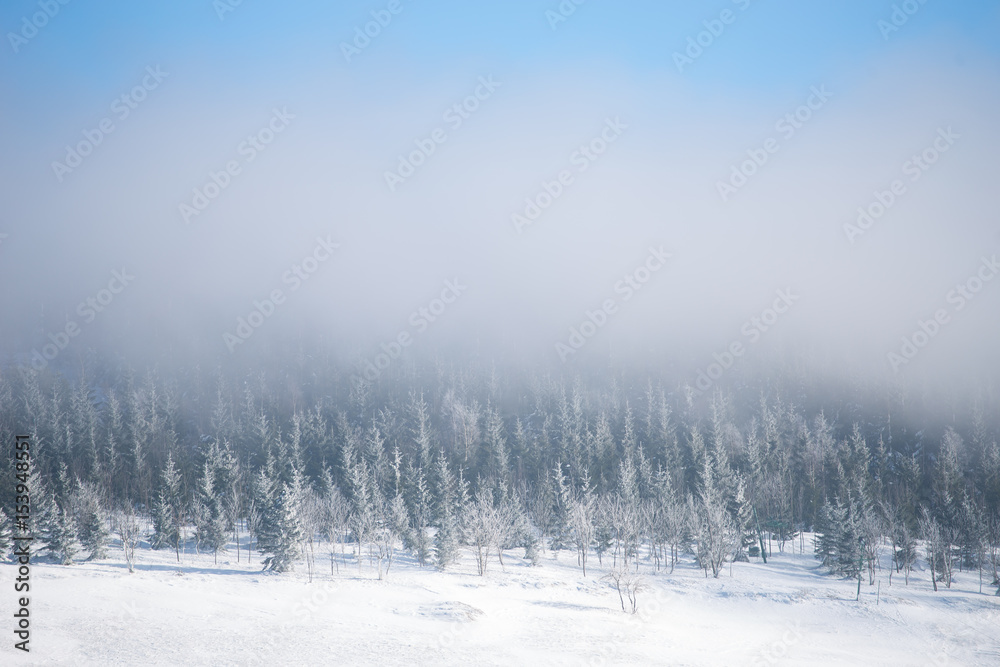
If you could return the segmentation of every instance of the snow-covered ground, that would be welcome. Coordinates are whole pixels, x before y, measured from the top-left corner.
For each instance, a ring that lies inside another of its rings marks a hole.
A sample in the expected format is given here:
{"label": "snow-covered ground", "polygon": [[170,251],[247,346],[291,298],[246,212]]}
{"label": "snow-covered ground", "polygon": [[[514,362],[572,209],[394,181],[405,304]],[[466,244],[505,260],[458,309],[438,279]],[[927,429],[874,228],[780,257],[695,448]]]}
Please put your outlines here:
{"label": "snow-covered ground", "polygon": [[[494,558],[486,577],[477,576],[471,553],[448,573],[420,567],[405,554],[396,558],[386,580],[378,581],[376,570],[349,557],[334,575],[327,556],[317,557],[317,576],[307,584],[304,562],[288,575],[262,574],[257,554],[251,564],[229,551],[214,564],[211,555],[184,554],[179,565],[171,551],[139,550],[137,571],[129,575],[117,550],[107,560],[64,566],[37,562],[32,568],[30,656],[13,650],[10,630],[0,654],[1,664],[74,665],[276,665],[293,664],[358,665],[1000,665],[1000,600],[989,587],[980,595],[978,573],[958,573],[951,589],[932,592],[927,571],[914,571],[907,587],[899,574],[888,584],[888,561],[880,574],[880,586],[863,585],[861,600],[856,602],[856,582],[823,575],[811,553],[811,539],[805,538],[806,554],[776,552],[769,562],[736,563],[718,579],[707,578],[687,557],[671,575],[642,562],[646,588],[638,594],[639,613],[625,614],[596,557],[584,578],[572,552],[562,552],[556,560],[546,551],[538,567],[530,567],[511,550],[502,571]],[[3,564],[0,608],[10,624],[15,567]]]}

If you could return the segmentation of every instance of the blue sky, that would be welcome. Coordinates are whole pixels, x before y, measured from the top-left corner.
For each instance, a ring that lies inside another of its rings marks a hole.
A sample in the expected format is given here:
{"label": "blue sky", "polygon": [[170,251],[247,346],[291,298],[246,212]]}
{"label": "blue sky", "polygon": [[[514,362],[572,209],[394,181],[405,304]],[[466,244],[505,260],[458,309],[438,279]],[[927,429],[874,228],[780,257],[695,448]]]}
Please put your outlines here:
{"label": "blue sky", "polygon": [[[219,347],[219,333],[320,234],[334,231],[350,250],[324,274],[324,286],[290,307],[286,325],[352,326],[356,338],[388,336],[445,278],[460,273],[481,282],[453,321],[456,335],[499,317],[506,338],[539,341],[538,354],[551,356],[551,344],[651,244],[665,243],[677,250],[677,280],[661,280],[647,307],[634,307],[607,336],[627,347],[634,337],[724,342],[764,297],[792,283],[811,296],[786,328],[836,344],[866,339],[873,364],[943,295],[996,232],[994,194],[1000,102],[1000,2],[801,1],[619,2],[588,0],[553,29],[545,12],[559,12],[560,2],[440,2],[399,0],[400,12],[348,62],[340,47],[390,2],[243,2],[220,18],[212,0],[176,2],[44,2],[59,11],[15,52],[9,38],[41,4],[16,0],[0,6],[0,189],[0,281],[13,282],[26,262],[43,277],[5,295],[4,312],[45,312],[51,328],[115,266],[145,267],[134,288],[144,304],[184,303],[190,314],[120,316]],[[841,230],[854,211],[899,174],[901,164],[951,124],[965,137],[862,244],[848,245]],[[607,121],[620,116],[630,128],[529,234],[517,234],[509,220]],[[276,106],[296,115],[288,130],[191,225],[177,209],[238,151],[241,140],[263,127]],[[734,200],[720,202],[716,184],[774,133],[775,120],[799,108],[818,84],[835,95]],[[472,93],[480,77],[492,75],[503,84],[398,192],[387,190],[384,174],[442,123],[442,112]],[[65,181],[53,177],[53,164],[111,113],[113,100],[137,85],[152,65],[170,74]],[[731,22],[680,72],[673,59],[725,12]],[[955,346],[974,349],[990,329],[969,316],[967,340],[957,333]],[[878,26],[903,5],[920,8],[885,39]],[[21,351],[39,342],[9,320],[4,332]],[[885,293],[899,294],[894,308],[885,308]]]}
{"label": "blue sky", "polygon": [[[269,2],[246,0],[219,19],[210,0],[175,2],[89,2],[69,1],[16,55],[8,43],[2,51],[3,81],[7,90],[61,92],[75,99],[119,83],[135,68],[133,62],[162,61],[198,68],[214,81],[241,82],[252,78],[258,85],[305,77],[317,82],[339,70],[350,70],[353,76],[390,80],[403,75],[415,85],[467,68],[493,67],[520,71],[587,68],[598,62],[636,76],[677,73],[671,56],[723,11],[731,11],[736,19],[683,75],[694,84],[749,91],[766,91],[797,85],[845,68],[857,67],[883,52],[932,38],[952,43],[955,58],[997,55],[1000,45],[1000,3],[927,1],[888,41],[882,37],[876,22],[890,18],[895,3],[869,0],[806,2],[749,0],[745,2],[607,2],[588,0],[552,30],[545,11],[558,11],[559,2],[510,1],[493,3],[400,1],[402,11],[349,66],[337,48],[388,2]],[[18,32],[22,18],[39,10],[36,2],[11,1],[0,7],[0,23],[5,33]]]}

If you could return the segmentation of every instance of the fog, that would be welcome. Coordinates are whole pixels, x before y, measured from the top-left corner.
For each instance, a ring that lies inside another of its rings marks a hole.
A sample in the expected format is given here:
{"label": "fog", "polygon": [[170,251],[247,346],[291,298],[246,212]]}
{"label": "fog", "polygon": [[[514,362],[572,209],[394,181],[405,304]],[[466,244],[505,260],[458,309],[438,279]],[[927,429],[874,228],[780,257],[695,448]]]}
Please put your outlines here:
{"label": "fog", "polygon": [[[139,44],[152,26],[129,25],[127,16],[73,39],[74,22],[97,21],[96,10],[70,5],[20,51],[2,55],[0,253],[1,351],[7,364],[28,365],[47,344],[69,343],[48,361],[54,368],[69,367],[90,349],[135,363],[262,365],[285,345],[329,352],[357,371],[404,333],[406,357],[476,358],[573,375],[588,367],[673,368],[689,382],[738,342],[742,364],[794,358],[820,376],[942,384],[996,379],[1000,289],[990,267],[1000,248],[995,195],[1000,113],[997,53],[949,23],[885,41],[866,17],[871,45],[861,58],[847,44],[807,71],[762,79],[722,74],[741,55],[722,42],[679,73],[671,57],[716,9],[674,21],[680,38],[648,39],[655,63],[566,40],[552,58],[498,56],[490,38],[477,47],[475,33],[456,33],[440,47],[469,57],[416,57],[409,15],[446,10],[412,6],[349,63],[337,45],[351,38],[353,24],[330,26],[324,41],[297,40],[292,19],[268,28],[250,2],[220,20],[204,4],[197,27],[171,27],[170,37]],[[548,6],[527,9],[531,39],[602,39],[596,2],[551,32],[542,15]],[[114,128],[68,173],[53,167],[106,119]],[[434,149],[404,178],[389,184],[385,175],[428,142]],[[848,226],[881,198],[886,210],[865,229]],[[114,101],[145,82],[146,89],[125,118]],[[34,6],[19,2],[1,13],[12,31]],[[738,39],[767,38],[766,17],[757,16]],[[756,156],[743,182],[731,172]],[[133,45],[126,54],[112,54],[116,38]],[[376,5],[352,10],[359,25]],[[202,199],[215,174],[217,196]],[[254,134],[271,141],[251,149]],[[723,200],[718,183],[734,185]],[[996,27],[995,9],[982,20]],[[642,289],[622,286],[627,275]]]}

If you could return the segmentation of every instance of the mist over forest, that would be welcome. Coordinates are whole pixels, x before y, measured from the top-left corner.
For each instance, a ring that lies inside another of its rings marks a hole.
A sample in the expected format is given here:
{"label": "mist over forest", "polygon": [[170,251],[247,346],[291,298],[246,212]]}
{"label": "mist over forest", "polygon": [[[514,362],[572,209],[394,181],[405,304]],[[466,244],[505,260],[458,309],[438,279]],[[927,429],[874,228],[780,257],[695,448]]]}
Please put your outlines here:
{"label": "mist over forest", "polygon": [[[134,575],[155,596],[168,569],[247,587],[292,582],[384,582],[401,568],[400,589],[379,588],[386,601],[478,576],[484,586],[566,579],[615,610],[640,615],[642,591],[674,594],[696,584],[706,609],[727,598],[708,579],[781,600],[800,575],[831,588],[858,580],[855,602],[915,606],[925,629],[954,597],[960,613],[983,619],[1000,591],[1000,229],[995,199],[1000,130],[1000,9],[994,2],[699,2],[354,2],[75,3],[37,0],[6,3],[0,15],[0,391],[0,560],[17,564],[19,540],[32,540],[32,567],[68,587]],[[495,619],[477,622],[494,641],[518,645]],[[862,614],[830,593],[846,629]],[[130,662],[98,651],[66,664]],[[559,622],[590,613],[581,593]],[[983,653],[954,655],[991,665],[996,642]],[[76,627],[54,606],[42,613]],[[379,660],[359,647],[358,664]],[[643,646],[663,649],[654,631]],[[58,630],[67,647],[83,641]]]}

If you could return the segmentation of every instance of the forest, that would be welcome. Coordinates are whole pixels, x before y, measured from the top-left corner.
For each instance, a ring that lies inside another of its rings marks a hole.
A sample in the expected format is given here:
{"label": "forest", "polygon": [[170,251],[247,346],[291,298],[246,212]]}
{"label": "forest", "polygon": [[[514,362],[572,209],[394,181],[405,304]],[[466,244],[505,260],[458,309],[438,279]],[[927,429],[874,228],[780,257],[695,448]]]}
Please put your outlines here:
{"label": "forest", "polygon": [[[793,542],[812,550],[825,572],[873,584],[885,554],[905,584],[913,567],[929,568],[934,589],[949,587],[956,570],[978,572],[981,592],[1000,591],[1000,458],[995,422],[996,401],[987,390],[968,400],[956,396],[946,417],[924,407],[921,399],[884,386],[846,386],[821,392],[789,373],[733,388],[718,386],[705,395],[667,376],[623,371],[570,377],[484,365],[411,364],[368,383],[334,362],[303,359],[278,371],[138,370],[92,360],[75,370],[7,368],[0,375],[0,435],[5,479],[27,473],[13,453],[17,436],[28,436],[32,453],[27,483],[34,548],[59,564],[123,557],[131,570],[142,548],[205,553],[255,559],[268,571],[340,572],[351,556],[386,578],[395,556],[405,550],[423,566],[448,570],[463,551],[473,554],[479,575],[513,557],[535,563],[544,551],[567,551],[584,573],[594,560],[608,569],[619,592],[634,598],[634,576],[641,569],[670,572],[683,557],[718,578],[732,562],[779,556]],[[0,546],[9,555],[20,502],[16,484],[2,484]]]}

